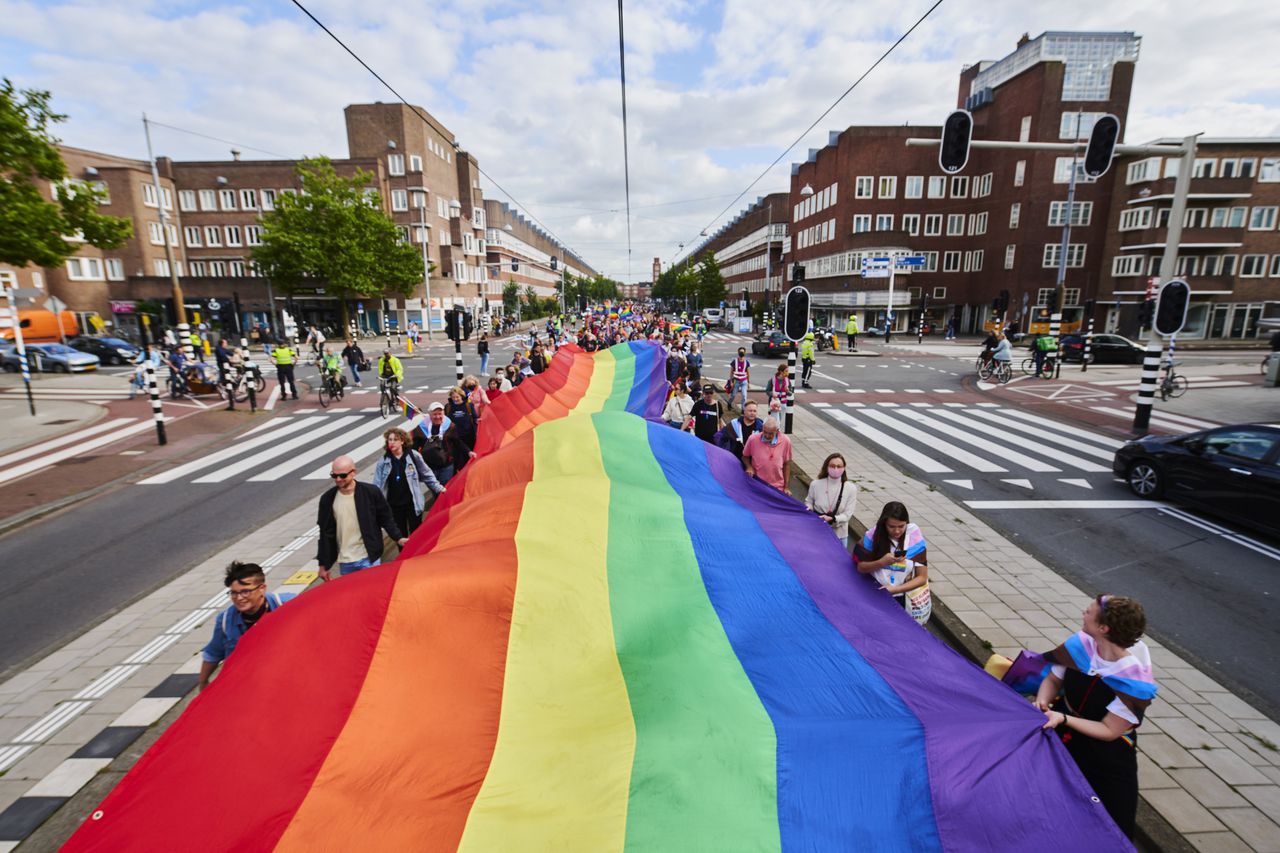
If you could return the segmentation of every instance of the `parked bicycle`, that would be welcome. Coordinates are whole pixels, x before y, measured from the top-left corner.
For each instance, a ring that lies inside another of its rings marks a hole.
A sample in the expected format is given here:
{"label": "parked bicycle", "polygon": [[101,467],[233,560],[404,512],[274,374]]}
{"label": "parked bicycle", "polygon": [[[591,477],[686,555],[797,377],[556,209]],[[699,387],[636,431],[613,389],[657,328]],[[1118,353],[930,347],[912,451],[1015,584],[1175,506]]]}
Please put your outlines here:
{"label": "parked bicycle", "polygon": [[381,416],[385,418],[399,409],[399,393],[398,382],[393,378],[381,378],[379,384],[379,407]]}
{"label": "parked bicycle", "polygon": [[1175,367],[1183,363],[1178,361],[1166,361],[1164,365],[1166,369],[1165,375],[1160,384],[1159,389],[1162,400],[1167,400],[1171,397],[1176,398],[1181,396],[1189,386],[1188,380],[1184,375],[1176,373]]}

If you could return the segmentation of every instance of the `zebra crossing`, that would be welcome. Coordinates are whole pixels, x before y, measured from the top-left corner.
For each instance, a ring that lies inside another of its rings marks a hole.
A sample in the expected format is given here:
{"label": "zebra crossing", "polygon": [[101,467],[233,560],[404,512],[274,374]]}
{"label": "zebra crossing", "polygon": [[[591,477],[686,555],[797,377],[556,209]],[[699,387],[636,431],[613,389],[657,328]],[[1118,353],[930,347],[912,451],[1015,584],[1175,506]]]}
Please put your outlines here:
{"label": "zebra crossing", "polygon": [[358,464],[383,450],[383,432],[394,425],[409,430],[421,423],[421,415],[407,421],[403,417],[382,418],[377,407],[367,408],[339,408],[303,411],[295,415],[277,417],[241,435],[233,445],[163,471],[139,481],[138,485],[149,486],[179,482],[198,485],[222,483],[234,479],[240,482],[270,483],[287,478],[298,480],[328,480],[331,459],[339,455],[350,455]]}
{"label": "zebra crossing", "polygon": [[862,438],[873,449],[889,455],[926,475],[961,475],[961,479],[940,480],[963,489],[973,490],[975,482],[997,481],[1033,492],[1048,480],[1085,491],[1113,479],[1111,460],[1123,441],[1025,411],[993,403],[863,402],[850,401],[842,404],[814,402],[808,406]]}
{"label": "zebra crossing", "polygon": [[[4,468],[6,483],[30,475],[72,458],[82,456],[125,439],[133,437],[154,428],[154,422],[151,418],[121,417],[103,420],[88,427],[62,435],[50,441],[26,447],[0,456],[0,467]],[[165,421],[173,421],[172,417],[166,417]]]}

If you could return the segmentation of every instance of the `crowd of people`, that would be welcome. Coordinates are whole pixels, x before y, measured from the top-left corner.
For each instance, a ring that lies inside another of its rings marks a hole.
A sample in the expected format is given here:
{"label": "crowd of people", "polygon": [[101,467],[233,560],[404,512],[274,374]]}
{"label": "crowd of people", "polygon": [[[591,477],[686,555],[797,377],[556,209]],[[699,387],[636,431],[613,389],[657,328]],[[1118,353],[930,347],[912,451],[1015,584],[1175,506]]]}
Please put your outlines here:
{"label": "crowd of people", "polygon": [[[768,380],[763,400],[750,397],[750,362],[743,348],[724,367],[723,380],[705,363],[695,324],[634,312],[613,313],[554,319],[521,337],[510,362],[488,375],[489,338],[482,334],[476,346],[483,368],[427,407],[426,418],[410,433],[396,426],[383,432],[384,453],[375,461],[370,482],[361,482],[356,460],[345,455],[334,458],[329,471],[334,485],[320,497],[317,516],[319,539],[316,558],[320,580],[327,581],[377,565],[390,549],[405,545],[436,499],[474,458],[478,429],[488,407],[503,394],[547,370],[556,349],[569,339],[587,353],[629,340],[656,340],[664,346],[669,393],[660,417],[663,423],[731,453],[741,464],[744,475],[789,496],[794,474],[793,446],[776,416],[792,392],[785,364]],[[1032,700],[1045,717],[1044,728],[1056,732],[1121,830],[1133,835],[1137,797],[1136,731],[1155,692],[1148,651],[1141,640],[1146,621],[1140,604],[1129,598],[1103,595],[1084,610],[1082,630],[1044,657],[1048,664]],[[859,492],[844,453],[829,453],[809,483],[802,505],[819,518],[848,555],[850,577],[864,575],[922,625],[931,615],[928,548],[925,536],[902,501],[888,500],[864,535],[849,543]],[[201,689],[247,630],[290,598],[268,592],[264,571],[255,564],[232,563],[224,578],[231,604],[216,620],[200,674]],[[364,356],[352,339],[340,355],[358,385]],[[994,357],[1000,358],[1001,336],[995,339]],[[380,357],[379,376],[387,368]]]}

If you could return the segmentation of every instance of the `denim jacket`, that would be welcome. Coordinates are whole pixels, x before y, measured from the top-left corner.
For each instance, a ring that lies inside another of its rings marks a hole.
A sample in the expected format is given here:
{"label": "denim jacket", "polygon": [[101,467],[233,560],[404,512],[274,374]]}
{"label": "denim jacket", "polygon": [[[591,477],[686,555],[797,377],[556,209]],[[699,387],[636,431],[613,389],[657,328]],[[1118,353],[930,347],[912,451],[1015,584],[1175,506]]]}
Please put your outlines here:
{"label": "denim jacket", "polygon": [[[421,487],[425,484],[433,493],[439,494],[444,488],[418,451],[405,449],[408,456],[405,467],[405,473],[410,492],[412,496],[415,513],[421,513],[425,505],[425,497]],[[373,484],[382,491],[385,498],[388,493],[388,482],[392,467],[390,455],[385,452],[375,465]]]}
{"label": "denim jacket", "polygon": [[[202,660],[211,663],[219,663],[229,657],[247,630],[242,617],[232,604],[219,613],[215,620],[212,638],[202,651]],[[269,612],[275,611],[284,603],[297,596],[292,593],[275,593],[267,592],[266,602]]]}

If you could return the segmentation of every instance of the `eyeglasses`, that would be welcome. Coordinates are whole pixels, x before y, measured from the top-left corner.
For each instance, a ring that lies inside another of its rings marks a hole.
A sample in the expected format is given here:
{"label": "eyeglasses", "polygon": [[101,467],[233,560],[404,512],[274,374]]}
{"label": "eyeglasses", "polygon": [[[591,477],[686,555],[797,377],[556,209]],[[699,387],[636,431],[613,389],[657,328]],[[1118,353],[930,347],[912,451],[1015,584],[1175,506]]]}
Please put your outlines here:
{"label": "eyeglasses", "polygon": [[265,582],[255,586],[239,590],[227,590],[227,596],[233,599],[247,597],[252,593],[265,586]]}
{"label": "eyeglasses", "polygon": [[355,469],[345,472],[330,472],[329,476],[333,479],[337,480],[340,479],[344,479],[354,473]]}

